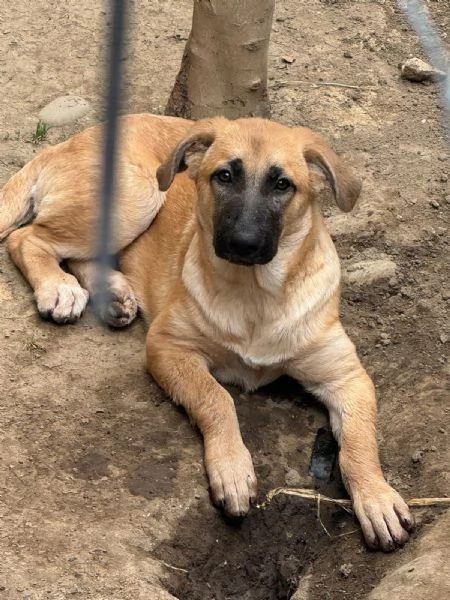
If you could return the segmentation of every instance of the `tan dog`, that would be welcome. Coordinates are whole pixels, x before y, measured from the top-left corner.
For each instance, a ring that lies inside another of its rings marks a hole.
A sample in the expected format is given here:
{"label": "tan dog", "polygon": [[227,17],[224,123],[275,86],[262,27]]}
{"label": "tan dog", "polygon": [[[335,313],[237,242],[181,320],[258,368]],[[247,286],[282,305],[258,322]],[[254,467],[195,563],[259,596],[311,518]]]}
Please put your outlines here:
{"label": "tan dog", "polygon": [[[147,338],[147,369],[175,402],[183,405],[204,436],[206,468],[214,501],[230,515],[245,515],[256,496],[256,481],[251,458],[242,440],[232,397],[217,380],[253,390],[285,373],[300,381],[329,408],[333,431],[340,445],[340,467],[368,546],[388,551],[405,542],[414,523],[406,504],[384,479],[379,462],[375,433],[376,407],[374,389],[339,321],[339,261],[315,198],[313,163],[325,171],[340,209],[350,211],[360,193],[360,183],[321,137],[304,128],[291,128],[260,119],[210,119],[197,122],[137,114],[123,119],[114,243],[112,251],[121,253],[121,270],[110,273],[110,286],[115,298],[105,319],[116,327],[131,322],[139,306],[151,323]],[[101,127],[94,127],[37,156],[4,186],[0,202],[0,235],[8,236],[11,256],[33,288],[40,314],[61,323],[79,318],[93,289],[92,276],[97,226]],[[58,265],[65,258],[73,275],[65,272]],[[32,220],[32,224],[14,231],[18,226]]]}

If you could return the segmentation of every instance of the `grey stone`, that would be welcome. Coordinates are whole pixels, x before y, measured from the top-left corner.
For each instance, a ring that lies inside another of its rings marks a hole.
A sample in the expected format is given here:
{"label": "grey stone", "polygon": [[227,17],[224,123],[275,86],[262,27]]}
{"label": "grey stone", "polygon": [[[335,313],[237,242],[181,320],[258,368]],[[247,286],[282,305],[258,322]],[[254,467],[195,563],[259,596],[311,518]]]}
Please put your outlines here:
{"label": "grey stone", "polygon": [[396,263],[390,259],[383,259],[366,260],[348,264],[344,266],[342,276],[344,282],[351,284],[369,284],[381,279],[386,279],[390,280],[395,274],[396,270]]}
{"label": "grey stone", "polygon": [[446,73],[436,68],[422,60],[416,57],[406,60],[401,66],[401,74],[402,78],[412,81],[418,82],[441,81],[446,77]]}
{"label": "grey stone", "polygon": [[90,103],[78,96],[60,96],[45,106],[39,113],[39,119],[50,126],[62,126],[74,122],[86,114],[90,109]]}

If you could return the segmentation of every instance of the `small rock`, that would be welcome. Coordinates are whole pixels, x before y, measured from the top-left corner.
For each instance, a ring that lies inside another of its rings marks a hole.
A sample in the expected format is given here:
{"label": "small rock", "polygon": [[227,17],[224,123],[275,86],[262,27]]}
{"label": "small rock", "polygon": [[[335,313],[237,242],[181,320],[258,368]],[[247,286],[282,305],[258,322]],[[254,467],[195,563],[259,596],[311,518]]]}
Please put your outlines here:
{"label": "small rock", "polygon": [[416,464],[421,462],[423,457],[423,451],[419,450],[418,450],[414,452],[411,457],[412,462]]}
{"label": "small rock", "polygon": [[348,263],[343,265],[343,279],[346,283],[350,284],[367,285],[379,280],[385,279],[389,280],[396,274],[396,264],[392,259],[382,259],[373,259],[361,261],[353,263]]}
{"label": "small rock", "polygon": [[384,338],[386,339],[381,339],[381,344],[385,346],[387,346],[391,344],[391,340],[388,338]]}
{"label": "small rock", "polygon": [[285,482],[287,486],[292,487],[298,487],[301,483],[302,479],[299,473],[296,469],[289,469],[286,474],[285,477]]}
{"label": "small rock", "polygon": [[435,445],[431,445],[433,446],[430,446],[430,450],[431,452],[435,452],[437,451],[437,447]]}
{"label": "small rock", "polygon": [[405,61],[401,66],[401,77],[410,81],[421,82],[440,81],[446,78],[446,73],[434,67],[418,58],[414,57]]}
{"label": "small rock", "polygon": [[282,62],[289,64],[293,64],[295,62],[296,58],[294,56],[288,55],[286,55],[281,57]]}
{"label": "small rock", "polygon": [[447,334],[443,333],[441,333],[439,338],[442,344],[446,344],[449,340],[449,336]]}
{"label": "small rock", "polygon": [[6,284],[1,281],[0,282],[0,301],[7,300],[11,300],[13,297],[11,292],[9,288]]}
{"label": "small rock", "polygon": [[429,202],[429,203],[433,208],[438,209],[440,208],[440,206],[439,202],[434,199],[431,199]]}
{"label": "small rock", "polygon": [[344,51],[343,55],[344,57],[349,59],[353,58],[353,57],[352,53],[348,51]]}
{"label": "small rock", "polygon": [[448,180],[448,175],[446,173],[442,173],[440,177],[440,181],[443,182],[447,182]]}
{"label": "small rock", "polygon": [[414,292],[411,288],[407,287],[403,287],[401,288],[400,289],[400,293],[403,297],[411,299],[415,296]]}
{"label": "small rock", "polygon": [[429,310],[429,304],[427,300],[421,298],[417,301],[416,305],[418,312],[428,312]]}
{"label": "small rock", "polygon": [[339,572],[342,577],[346,579],[349,577],[352,572],[353,567],[353,563],[343,563],[339,568]]}
{"label": "small rock", "polygon": [[449,300],[450,298],[450,290],[443,290],[441,293],[442,299],[445,300]]}
{"label": "small rock", "polygon": [[60,126],[74,122],[86,114],[90,109],[90,104],[82,98],[77,96],[60,96],[45,106],[39,113],[39,120],[50,126]]}
{"label": "small rock", "polygon": [[395,276],[391,278],[388,283],[390,287],[394,287],[398,286],[399,282],[399,279]]}
{"label": "small rock", "polygon": [[446,195],[448,196],[444,196],[446,197],[444,198],[447,203],[450,204],[450,195]]}

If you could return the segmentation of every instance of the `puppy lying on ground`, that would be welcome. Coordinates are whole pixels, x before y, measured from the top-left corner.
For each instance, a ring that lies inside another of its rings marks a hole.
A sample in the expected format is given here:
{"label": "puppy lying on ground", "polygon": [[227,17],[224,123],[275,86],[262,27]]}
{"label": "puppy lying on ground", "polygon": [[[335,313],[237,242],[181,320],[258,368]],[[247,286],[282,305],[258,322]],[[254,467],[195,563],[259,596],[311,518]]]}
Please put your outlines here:
{"label": "puppy lying on ground", "polygon": [[[375,433],[376,407],[374,388],[339,320],[339,263],[335,248],[325,227],[316,199],[314,165],[325,171],[339,208],[349,212],[360,194],[360,182],[321,137],[304,128],[291,128],[261,119],[205,119],[196,123],[168,117],[136,115],[123,118],[118,177],[118,194],[112,252],[121,252],[121,271],[110,271],[109,284],[114,299],[105,318],[113,327],[129,324],[140,307],[150,324],[146,344],[148,370],[173,401],[183,405],[204,436],[206,468],[214,501],[232,516],[245,515],[256,496],[256,480],[250,455],[242,440],[232,397],[218,381],[238,384],[251,391],[286,373],[300,382],[329,408],[332,428],[340,446],[340,467],[368,546],[388,551],[405,542],[414,523],[405,501],[385,482],[379,462]],[[8,249],[14,261],[33,288],[39,313],[60,323],[77,320],[93,291],[93,261],[97,229],[102,127],[93,127],[38,155],[6,184],[0,195],[0,236],[9,236]],[[66,259],[70,274],[59,268]]]}

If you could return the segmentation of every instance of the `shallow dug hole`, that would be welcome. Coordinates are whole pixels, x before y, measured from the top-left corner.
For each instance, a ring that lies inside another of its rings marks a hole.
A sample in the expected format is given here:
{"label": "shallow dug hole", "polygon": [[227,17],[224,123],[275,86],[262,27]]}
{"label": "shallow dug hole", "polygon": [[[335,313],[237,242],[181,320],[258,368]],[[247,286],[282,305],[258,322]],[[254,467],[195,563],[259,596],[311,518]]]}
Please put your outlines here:
{"label": "shallow dug hole", "polygon": [[[277,496],[267,508],[253,508],[249,516],[241,520],[226,519],[207,502],[199,502],[189,509],[182,518],[173,537],[155,548],[153,554],[167,565],[167,575],[164,586],[180,600],[288,600],[296,591],[300,578],[324,547],[332,543],[318,519],[316,506],[293,497]],[[297,486],[315,486],[324,494],[339,495],[345,494],[338,474],[334,471],[330,482],[313,481],[307,474],[315,433],[328,420],[325,412],[292,381],[283,379],[258,394],[234,394],[244,439],[252,453],[260,487],[259,497],[261,501],[269,489],[284,484],[294,471],[298,478]],[[355,529],[355,525],[345,512],[328,507],[321,507],[320,518],[330,532],[342,532],[344,528]]]}
{"label": "shallow dug hole", "polygon": [[292,499],[283,498],[274,502],[270,509],[254,509],[252,514],[240,523],[227,521],[207,507],[187,514],[180,524],[176,537],[157,549],[155,555],[166,563],[186,570],[186,572],[169,569],[165,584],[170,592],[181,600],[288,600],[296,590],[301,574],[314,558],[324,535],[317,526],[314,508],[303,507]]}

